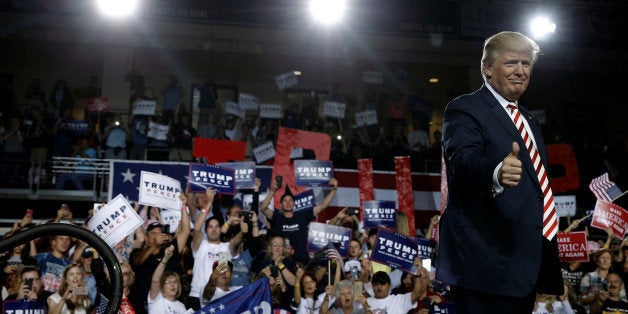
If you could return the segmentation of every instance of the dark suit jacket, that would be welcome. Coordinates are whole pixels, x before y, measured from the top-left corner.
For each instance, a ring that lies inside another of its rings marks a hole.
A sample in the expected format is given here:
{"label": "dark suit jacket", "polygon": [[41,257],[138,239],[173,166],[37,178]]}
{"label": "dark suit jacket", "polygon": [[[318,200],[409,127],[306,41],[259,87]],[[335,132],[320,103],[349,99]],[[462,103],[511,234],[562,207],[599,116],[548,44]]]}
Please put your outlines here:
{"label": "dark suit jacket", "polygon": [[[511,119],[486,86],[473,93],[459,97],[449,103],[444,114],[443,141],[449,193],[446,209],[440,220],[440,239],[436,275],[437,279],[463,288],[507,296],[522,297],[534,291],[561,294],[563,288],[556,238],[551,242],[544,239],[542,233],[543,196],[529,155],[519,133]],[[494,168],[510,153],[513,141],[519,142],[520,152],[519,157],[523,165],[522,177],[517,187],[507,188],[495,197],[492,192]],[[528,122],[535,138],[541,158],[547,170],[547,154],[538,121],[526,109],[519,109]]]}

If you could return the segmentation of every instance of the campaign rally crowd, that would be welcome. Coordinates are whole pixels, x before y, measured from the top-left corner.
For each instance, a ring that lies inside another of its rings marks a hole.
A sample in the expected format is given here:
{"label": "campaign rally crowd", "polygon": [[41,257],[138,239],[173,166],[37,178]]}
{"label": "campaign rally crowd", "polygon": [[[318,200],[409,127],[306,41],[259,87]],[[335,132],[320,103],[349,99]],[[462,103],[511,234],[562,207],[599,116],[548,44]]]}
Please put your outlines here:
{"label": "campaign rally crowd", "polygon": [[[182,313],[200,310],[207,312],[218,310],[211,302],[266,277],[272,303],[268,305],[276,313],[453,313],[448,284],[434,280],[434,263],[416,258],[412,272],[390,267],[371,258],[377,244],[379,228],[365,229],[358,210],[351,208],[342,209],[327,224],[351,229],[351,236],[347,256],[343,258],[336,249],[308,252],[308,226],[330,203],[335,196],[339,182],[333,178],[329,183],[329,190],[322,202],[312,208],[294,212],[294,197],[289,188],[282,190],[275,179],[260,201],[260,179],[255,179],[252,210],[243,210],[242,200],[238,196],[218,195],[214,189],[208,189],[203,193],[181,193],[181,218],[174,231],[162,220],[160,208],[135,204],[135,209],[144,223],[112,248],[121,264],[123,280],[123,294],[120,313]],[[82,241],[66,236],[58,235],[24,243],[1,255],[3,301],[20,300],[36,301],[50,313],[83,313],[102,312],[112,294],[110,280],[98,252]],[[563,265],[565,291],[564,295],[538,295],[534,313],[601,313],[605,308],[628,309],[623,282],[628,279],[628,240],[623,243],[608,229],[608,240],[593,248],[590,262],[571,262]],[[63,203],[49,223],[74,223],[72,210]],[[389,231],[409,236],[407,218],[402,212],[396,212],[396,226]],[[27,213],[4,237],[18,233],[33,226],[31,213]],[[435,215],[426,230],[419,230],[419,237],[437,241],[434,230],[439,217]],[[585,218],[574,220],[566,231],[579,227]],[[280,208],[272,209],[273,198],[280,198]],[[82,225],[87,228],[93,210]]]}

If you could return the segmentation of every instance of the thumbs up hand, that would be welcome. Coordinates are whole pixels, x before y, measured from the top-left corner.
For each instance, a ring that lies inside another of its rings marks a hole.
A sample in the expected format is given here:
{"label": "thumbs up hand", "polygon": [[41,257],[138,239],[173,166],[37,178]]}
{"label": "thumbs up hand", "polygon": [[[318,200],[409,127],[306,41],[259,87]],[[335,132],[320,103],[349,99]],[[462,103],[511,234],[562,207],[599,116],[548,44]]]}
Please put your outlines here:
{"label": "thumbs up hand", "polygon": [[520,150],[519,146],[517,142],[513,142],[511,151],[503,160],[502,166],[498,172],[498,178],[499,182],[502,186],[509,187],[513,187],[517,185],[521,177],[522,169],[522,164],[519,158],[519,154]]}

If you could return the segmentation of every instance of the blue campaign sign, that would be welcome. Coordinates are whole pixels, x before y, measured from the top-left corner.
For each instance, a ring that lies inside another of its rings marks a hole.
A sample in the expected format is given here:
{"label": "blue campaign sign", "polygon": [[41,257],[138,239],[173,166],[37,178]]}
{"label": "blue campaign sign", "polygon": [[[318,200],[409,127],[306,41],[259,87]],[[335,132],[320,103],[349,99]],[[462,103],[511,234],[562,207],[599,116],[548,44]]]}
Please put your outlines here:
{"label": "blue campaign sign", "polygon": [[254,282],[228,294],[211,302],[208,305],[193,313],[198,314],[206,314],[210,313],[214,314],[227,313],[272,313],[271,306],[272,302],[271,298],[269,280],[266,276]]}
{"label": "blue campaign sign", "polygon": [[424,259],[434,259],[435,255],[435,242],[432,240],[424,238],[414,238],[418,246],[418,252],[419,258]]}
{"label": "blue campaign sign", "polygon": [[384,229],[379,229],[377,239],[372,252],[371,259],[394,268],[398,268],[416,275],[417,270],[414,265],[414,261],[418,256],[417,243],[412,238]]}
{"label": "blue campaign sign", "polygon": [[295,203],[294,212],[306,209],[312,209],[317,205],[316,203],[316,199],[312,190],[307,190],[303,192],[295,195],[294,196],[294,201]]}
{"label": "blue campaign sign", "polygon": [[339,244],[338,251],[342,257],[346,257],[349,252],[349,248],[351,237],[351,229],[343,227],[321,223],[315,222],[311,222],[309,225],[308,239],[307,250],[316,252],[327,245],[330,242]]}
{"label": "blue campaign sign", "polygon": [[233,169],[235,172],[235,183],[236,189],[251,189],[255,188],[255,184],[256,172],[255,173],[256,166],[255,162],[229,162],[225,163],[217,163],[216,166]]}
{"label": "blue campaign sign", "polygon": [[364,217],[364,228],[380,228],[378,227],[394,228],[396,225],[396,204],[394,201],[376,200],[371,201],[363,201]]}
{"label": "blue campaign sign", "polygon": [[10,301],[3,301],[3,313],[14,314],[22,313],[35,314],[45,314],[46,312],[45,307],[43,302],[38,300],[31,301],[27,300],[12,300]]}
{"label": "blue campaign sign", "polygon": [[190,192],[202,193],[208,188],[214,188],[218,193],[225,194],[235,194],[235,172],[233,169],[225,168],[213,165],[209,165],[190,163],[189,170],[189,178]]}
{"label": "blue campaign sign", "polygon": [[127,200],[134,201],[139,200],[139,191],[141,172],[144,171],[165,175],[181,182],[183,188],[188,180],[189,168],[189,163],[172,163],[162,162],[140,161],[111,161],[111,165],[108,200],[112,199],[118,195],[122,194]]}
{"label": "blue campaign sign", "polygon": [[310,187],[329,186],[329,182],[333,177],[333,161],[309,160],[294,160],[294,168],[295,182],[297,186],[306,186]]}

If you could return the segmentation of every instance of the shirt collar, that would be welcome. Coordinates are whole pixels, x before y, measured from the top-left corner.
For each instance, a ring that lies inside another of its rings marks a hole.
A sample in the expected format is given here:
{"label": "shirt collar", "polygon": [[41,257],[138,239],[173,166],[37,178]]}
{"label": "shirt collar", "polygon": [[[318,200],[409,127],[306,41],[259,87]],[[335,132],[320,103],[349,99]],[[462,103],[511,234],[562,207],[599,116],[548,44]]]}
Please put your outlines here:
{"label": "shirt collar", "polygon": [[[513,102],[507,100],[502,96],[496,92],[488,82],[485,82],[485,85],[488,89],[493,95],[504,109],[507,109],[507,106]],[[514,104],[518,106],[518,104],[515,100]]]}

